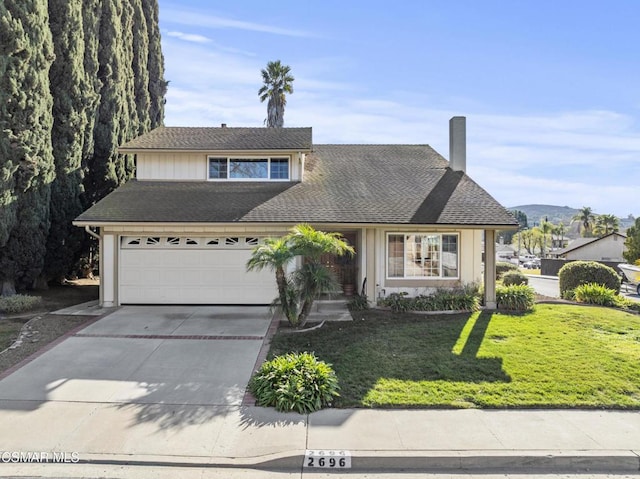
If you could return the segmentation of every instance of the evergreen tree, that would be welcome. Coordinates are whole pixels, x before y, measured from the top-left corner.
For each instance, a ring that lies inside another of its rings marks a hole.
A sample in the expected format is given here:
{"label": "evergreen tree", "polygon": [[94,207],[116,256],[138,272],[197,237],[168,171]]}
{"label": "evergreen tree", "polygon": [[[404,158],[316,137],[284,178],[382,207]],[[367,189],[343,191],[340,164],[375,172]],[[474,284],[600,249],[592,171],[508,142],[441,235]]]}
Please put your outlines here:
{"label": "evergreen tree", "polygon": [[56,178],[52,184],[50,210],[51,214],[51,227],[47,243],[46,266],[44,280],[55,279],[63,279],[78,258],[84,244],[84,234],[82,230],[72,225],[71,221],[83,211],[81,196],[83,192],[82,182],[84,177],[83,163],[84,155],[84,142],[87,137],[88,114],[92,114],[97,99],[91,79],[87,77],[84,66],[85,56],[82,8],[82,0],[49,0],[50,27],[53,36],[54,50],[56,57],[49,74],[51,91],[53,96],[53,120],[52,141]]}
{"label": "evergreen tree", "polygon": [[122,0],[103,0],[101,4],[100,21],[98,25],[98,47],[97,51],[98,67],[97,74],[100,81],[100,102],[97,109],[93,133],[93,156],[88,159],[87,165],[88,169],[85,183],[87,207],[92,205],[119,185],[118,172],[119,159],[116,150],[122,140],[121,124],[122,118],[126,117],[126,107],[127,103],[124,77],[127,73],[124,63],[124,53],[122,27],[121,23],[123,10]]}
{"label": "evergreen tree", "polygon": [[49,227],[50,185],[54,177],[54,172],[51,140],[52,118],[52,98],[49,88],[48,73],[54,57],[46,0],[4,0],[0,5],[0,129],[2,133],[0,150],[2,166],[2,205],[0,241],[0,280],[2,284],[2,294],[13,294],[16,287],[28,287],[42,270]]}
{"label": "evergreen tree", "polygon": [[150,127],[152,129],[163,124],[164,116],[165,94],[166,94],[168,82],[164,80],[164,59],[161,48],[161,39],[159,27],[159,21],[158,4],[157,0],[142,0],[142,6],[146,22],[149,40],[148,45],[148,61],[147,66],[149,79],[150,111],[149,109]]}
{"label": "evergreen tree", "polygon": [[135,27],[133,31],[132,53],[133,57],[132,65],[133,71],[135,110],[137,114],[137,126],[138,133],[149,131],[151,127],[150,112],[149,71],[148,69],[149,51],[149,34],[141,0],[133,0],[131,4],[133,11],[133,23]]}

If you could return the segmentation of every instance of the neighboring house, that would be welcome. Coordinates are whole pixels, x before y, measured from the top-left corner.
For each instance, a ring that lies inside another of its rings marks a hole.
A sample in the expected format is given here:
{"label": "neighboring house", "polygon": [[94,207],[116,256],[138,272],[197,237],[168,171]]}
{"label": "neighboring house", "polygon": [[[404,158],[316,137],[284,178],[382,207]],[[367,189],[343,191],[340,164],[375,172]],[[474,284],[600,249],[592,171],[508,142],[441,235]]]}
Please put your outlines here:
{"label": "neighboring house", "polygon": [[571,242],[566,248],[552,252],[554,256],[568,260],[587,260],[613,262],[624,262],[623,253],[626,249],[624,245],[626,236],[618,233],[611,233],[599,238],[578,238]]}
{"label": "neighboring house", "polygon": [[[326,256],[325,263],[339,273],[344,283],[355,283],[357,292],[362,288],[371,300],[400,290],[413,295],[440,287],[452,287],[483,280],[481,243],[484,235],[489,245],[495,243],[495,231],[518,227],[514,217],[466,174],[466,129],[464,117],[453,117],[450,123],[450,163],[428,145],[312,145],[312,128],[198,128],[160,127],[120,146],[119,153],[136,154],[136,179],[128,182],[83,213],[73,222],[100,238],[100,301],[103,306],[126,304],[270,304],[277,294],[272,271],[247,272],[245,266],[252,250],[263,238],[283,235],[296,223],[307,222],[320,230],[341,232],[355,248],[356,256],[351,262]],[[489,254],[484,273],[487,306],[495,305],[495,254]]]}
{"label": "neighboring house", "polygon": [[511,245],[507,245],[499,242],[495,244],[496,256],[496,261],[503,262],[511,262],[518,265],[518,254],[515,248]]}

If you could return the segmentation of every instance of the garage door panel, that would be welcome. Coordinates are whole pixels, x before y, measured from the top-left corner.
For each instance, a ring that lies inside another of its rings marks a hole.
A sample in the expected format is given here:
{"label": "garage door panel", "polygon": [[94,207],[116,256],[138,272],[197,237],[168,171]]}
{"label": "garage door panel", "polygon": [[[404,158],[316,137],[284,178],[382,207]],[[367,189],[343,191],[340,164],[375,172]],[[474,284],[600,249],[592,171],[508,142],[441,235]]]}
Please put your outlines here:
{"label": "garage door panel", "polygon": [[247,272],[245,265],[251,254],[251,250],[163,249],[131,249],[120,250],[119,293],[120,303],[127,304],[269,304],[277,295],[273,272],[267,270],[260,272]]}

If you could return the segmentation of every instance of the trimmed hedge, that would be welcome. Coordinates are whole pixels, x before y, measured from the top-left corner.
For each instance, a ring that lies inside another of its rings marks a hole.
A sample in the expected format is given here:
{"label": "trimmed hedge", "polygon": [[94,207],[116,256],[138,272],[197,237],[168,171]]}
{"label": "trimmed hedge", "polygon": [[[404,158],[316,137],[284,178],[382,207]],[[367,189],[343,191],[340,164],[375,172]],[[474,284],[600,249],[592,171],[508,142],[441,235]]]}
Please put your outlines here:
{"label": "trimmed hedge", "polygon": [[497,262],[496,265],[496,275],[498,279],[502,278],[503,275],[508,272],[513,271],[517,271],[519,270],[518,266],[512,263],[508,262]]}
{"label": "trimmed hedge", "polygon": [[503,274],[502,281],[504,286],[519,285],[528,285],[529,278],[526,275],[519,271],[510,271]]}
{"label": "trimmed hedge", "polygon": [[601,285],[613,290],[616,294],[620,292],[621,279],[617,272],[612,268],[594,261],[575,261],[565,265],[560,269],[558,274],[559,280],[559,288],[561,297],[565,299],[573,299],[574,295],[574,290],[581,285],[592,283]]}

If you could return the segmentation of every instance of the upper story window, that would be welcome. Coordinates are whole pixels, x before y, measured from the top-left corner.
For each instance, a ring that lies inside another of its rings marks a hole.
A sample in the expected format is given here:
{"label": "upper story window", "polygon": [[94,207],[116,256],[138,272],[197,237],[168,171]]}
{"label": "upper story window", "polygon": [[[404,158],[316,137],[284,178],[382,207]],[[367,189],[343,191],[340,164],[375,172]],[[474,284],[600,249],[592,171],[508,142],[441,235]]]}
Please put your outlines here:
{"label": "upper story window", "polygon": [[264,158],[238,158],[216,157],[209,157],[209,179],[214,180],[234,180],[238,181],[247,180],[277,180],[284,181],[289,180],[290,176],[289,165],[289,158],[272,157]]}

